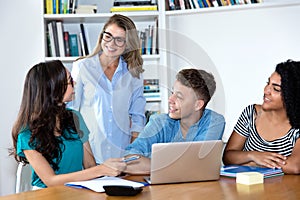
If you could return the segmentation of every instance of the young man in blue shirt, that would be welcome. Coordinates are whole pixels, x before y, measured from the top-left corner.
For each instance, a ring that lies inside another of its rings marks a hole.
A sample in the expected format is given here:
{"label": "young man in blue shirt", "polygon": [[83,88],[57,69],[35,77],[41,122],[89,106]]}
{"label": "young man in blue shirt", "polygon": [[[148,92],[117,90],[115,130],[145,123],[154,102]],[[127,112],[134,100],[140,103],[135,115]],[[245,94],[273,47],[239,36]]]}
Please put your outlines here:
{"label": "young man in blue shirt", "polygon": [[138,174],[150,174],[151,148],[153,143],[159,143],[181,142],[192,141],[215,140],[221,140],[223,135],[225,125],[225,121],[223,116],[209,109],[205,109],[216,89],[216,83],[213,75],[203,70],[195,69],[183,69],[177,74],[175,82],[173,86],[173,91],[169,99],[169,114],[160,114],[151,116],[150,120],[144,129],[135,140],[135,141],[126,148],[125,157],[128,157],[132,155],[141,155],[140,159],[128,163],[126,171],[127,173]]}

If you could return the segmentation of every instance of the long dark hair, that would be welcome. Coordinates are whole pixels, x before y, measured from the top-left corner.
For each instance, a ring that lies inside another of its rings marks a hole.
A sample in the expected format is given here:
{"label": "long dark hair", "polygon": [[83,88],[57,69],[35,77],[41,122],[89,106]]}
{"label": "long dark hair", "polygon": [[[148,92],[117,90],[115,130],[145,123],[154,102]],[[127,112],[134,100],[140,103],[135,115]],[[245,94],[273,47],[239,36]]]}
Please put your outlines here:
{"label": "long dark hair", "polygon": [[298,129],[300,128],[300,62],[298,62],[290,60],[286,60],[288,61],[277,64],[275,71],[281,76],[281,81],[282,97],[291,126]]}
{"label": "long dark hair", "polygon": [[42,62],[33,66],[27,74],[24,85],[22,101],[21,104],[17,119],[12,130],[13,148],[9,154],[14,155],[17,162],[29,163],[25,157],[19,157],[16,153],[16,148],[18,136],[21,131],[28,129],[32,133],[30,138],[29,145],[42,154],[53,168],[54,170],[58,170],[58,164],[61,158],[62,149],[61,148],[62,143],[60,138],[54,135],[55,132],[60,134],[64,137],[65,135],[63,130],[68,129],[70,133],[75,133],[75,126],[72,112],[70,110],[66,110],[63,100],[64,95],[67,89],[68,79],[66,69],[59,59],[54,61]]}

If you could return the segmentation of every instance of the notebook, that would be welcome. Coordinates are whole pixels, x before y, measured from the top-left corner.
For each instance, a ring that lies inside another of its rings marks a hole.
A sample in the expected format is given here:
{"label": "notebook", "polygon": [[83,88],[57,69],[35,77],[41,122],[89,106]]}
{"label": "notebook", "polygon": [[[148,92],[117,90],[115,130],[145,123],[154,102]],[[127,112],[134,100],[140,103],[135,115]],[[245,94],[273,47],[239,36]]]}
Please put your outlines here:
{"label": "notebook", "polygon": [[220,140],[214,140],[210,141],[200,141],[186,142],[164,143],[157,143],[152,145],[151,168],[150,177],[145,177],[146,181],[151,184],[178,183],[183,182],[204,181],[215,180],[219,179],[220,175],[221,161],[221,157],[223,149],[223,142]]}
{"label": "notebook", "polygon": [[251,166],[233,165],[226,165],[228,166],[223,166],[221,169],[221,174],[222,176],[233,177],[235,178],[237,174],[237,173],[244,172],[258,172],[263,174],[265,179],[266,178],[267,178],[275,176],[279,176],[284,174],[282,170],[281,169],[263,168],[265,167]]}
{"label": "notebook", "polygon": [[130,186],[135,188],[139,188],[144,186],[144,184],[138,182],[127,180],[118,177],[114,177],[104,176],[102,177],[101,177],[85,181],[81,181],[69,182],[65,183],[66,186],[68,186],[76,188],[82,188],[91,190],[97,192],[103,192],[105,191],[103,186],[109,186],[107,185],[114,186]]}

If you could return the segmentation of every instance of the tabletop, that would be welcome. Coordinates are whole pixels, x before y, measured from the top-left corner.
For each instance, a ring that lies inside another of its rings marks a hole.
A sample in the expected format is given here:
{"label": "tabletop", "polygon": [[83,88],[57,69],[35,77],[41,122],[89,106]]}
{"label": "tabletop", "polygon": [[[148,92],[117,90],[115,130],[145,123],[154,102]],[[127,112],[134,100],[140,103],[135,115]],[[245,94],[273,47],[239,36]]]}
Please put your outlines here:
{"label": "tabletop", "polygon": [[[220,179],[216,181],[209,181],[185,183],[179,183],[155,185],[145,186],[140,194],[132,197],[116,196],[109,196],[104,193],[99,193],[84,189],[78,189],[65,186],[57,186],[35,191],[30,191],[6,196],[0,197],[0,200],[8,200],[27,199],[34,200],[38,199],[49,200],[96,200],[109,199],[107,200],[122,199],[128,199],[133,200],[138,199],[156,199],[202,199],[217,200],[224,199],[228,200],[243,199],[250,199],[254,200],[263,199],[270,199],[274,200],[279,199],[300,199],[300,192],[299,188],[300,182],[300,176],[296,175],[284,175],[265,179],[263,184],[247,185],[236,184],[235,179],[234,178],[220,177]],[[142,176],[130,176],[125,179],[138,181],[142,180]]]}

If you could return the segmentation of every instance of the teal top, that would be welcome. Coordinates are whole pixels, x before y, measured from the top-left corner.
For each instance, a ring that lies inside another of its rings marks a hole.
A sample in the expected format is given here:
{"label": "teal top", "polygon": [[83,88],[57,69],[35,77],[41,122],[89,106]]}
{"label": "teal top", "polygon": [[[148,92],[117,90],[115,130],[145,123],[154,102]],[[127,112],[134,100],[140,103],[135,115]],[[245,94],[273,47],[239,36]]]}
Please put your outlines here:
{"label": "teal top", "polygon": [[[83,158],[83,143],[88,142],[88,136],[89,132],[79,112],[72,110],[72,112],[78,116],[79,122],[79,126],[75,126],[82,131],[83,135],[81,139],[78,134],[71,134],[66,130],[63,132],[72,139],[69,139],[62,136],[58,136],[61,140],[63,144],[61,144],[61,148],[63,149],[62,153],[62,157],[58,165],[59,169],[54,174],[64,174],[78,171],[82,170]],[[32,150],[36,148],[29,146],[30,135],[31,137],[31,132],[28,128],[21,131],[18,136],[17,145],[17,154],[21,157],[26,157],[22,150]],[[45,188],[47,187],[37,175],[32,168],[32,180],[31,184],[38,187]]]}

